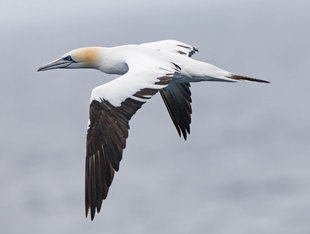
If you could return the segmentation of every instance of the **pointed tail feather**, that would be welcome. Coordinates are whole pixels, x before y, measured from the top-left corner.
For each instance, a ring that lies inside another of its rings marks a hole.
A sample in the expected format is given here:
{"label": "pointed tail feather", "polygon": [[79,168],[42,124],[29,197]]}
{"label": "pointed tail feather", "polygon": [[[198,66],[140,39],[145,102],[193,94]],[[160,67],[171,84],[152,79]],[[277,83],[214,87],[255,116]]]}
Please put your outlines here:
{"label": "pointed tail feather", "polygon": [[243,81],[241,80],[250,81],[257,82],[266,83],[270,83],[269,81],[258,79],[244,76],[236,75],[237,74],[233,74],[229,77],[228,78],[238,81]]}

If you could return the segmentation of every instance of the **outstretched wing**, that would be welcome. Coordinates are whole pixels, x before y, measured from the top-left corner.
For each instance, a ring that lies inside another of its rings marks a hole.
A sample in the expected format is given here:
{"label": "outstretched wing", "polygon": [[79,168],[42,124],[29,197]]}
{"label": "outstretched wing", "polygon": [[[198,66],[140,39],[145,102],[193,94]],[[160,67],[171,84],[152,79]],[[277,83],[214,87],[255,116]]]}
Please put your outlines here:
{"label": "outstretched wing", "polygon": [[[171,82],[168,86],[160,91],[160,93],[163,99],[169,114],[178,132],[179,136],[183,135],[183,136],[186,141],[187,136],[190,132],[191,115],[192,111],[191,106],[192,99],[191,98],[190,83],[175,83]],[[161,41],[141,44],[143,46],[151,48],[165,50],[174,53],[178,53],[187,56],[191,57],[195,52],[199,52],[197,48],[178,41],[172,40],[165,40]]]}
{"label": "outstretched wing", "polygon": [[124,75],[110,82],[95,88],[92,92],[89,115],[89,127],[87,131],[86,163],[85,180],[85,201],[86,217],[90,209],[92,221],[95,215],[95,209],[99,213],[101,208],[102,202],[107,196],[109,188],[113,180],[114,172],[119,170],[119,164],[122,158],[122,154],[123,150],[126,146],[126,138],[128,137],[129,121],[139,108],[149,99],[161,89],[167,86],[176,71],[177,67],[171,63],[168,67],[148,68],[143,70],[134,68]]}

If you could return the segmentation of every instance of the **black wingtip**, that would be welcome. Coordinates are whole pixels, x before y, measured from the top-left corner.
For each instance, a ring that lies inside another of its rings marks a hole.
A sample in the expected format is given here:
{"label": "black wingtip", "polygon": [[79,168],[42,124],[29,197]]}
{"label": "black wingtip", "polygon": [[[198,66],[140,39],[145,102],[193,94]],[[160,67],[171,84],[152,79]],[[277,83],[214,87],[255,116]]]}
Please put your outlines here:
{"label": "black wingtip", "polygon": [[95,216],[95,207],[92,207],[91,210],[91,220],[92,222]]}
{"label": "black wingtip", "polygon": [[185,141],[186,141],[188,136],[190,133],[190,126],[189,125],[187,126],[181,126],[182,135]]}
{"label": "black wingtip", "polygon": [[197,52],[199,52],[198,48],[196,47],[192,47],[192,49],[189,53],[189,57],[191,57]]}
{"label": "black wingtip", "polygon": [[87,219],[88,215],[88,209],[89,208],[85,207],[85,216]]}

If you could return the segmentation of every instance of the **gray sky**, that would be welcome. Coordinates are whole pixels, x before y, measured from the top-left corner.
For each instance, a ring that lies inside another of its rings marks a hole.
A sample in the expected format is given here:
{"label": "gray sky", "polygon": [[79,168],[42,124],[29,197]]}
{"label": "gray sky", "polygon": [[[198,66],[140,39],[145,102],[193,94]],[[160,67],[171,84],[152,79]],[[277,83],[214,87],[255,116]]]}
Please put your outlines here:
{"label": "gray sky", "polygon": [[[310,54],[309,43],[310,3],[306,1],[255,0],[221,1],[89,1],[2,1],[0,12],[1,44],[0,95],[1,99],[0,132],[0,233],[218,233],[265,233],[309,233],[310,197],[310,147],[309,72]],[[91,222],[84,217],[84,179],[85,141],[90,93],[93,88],[116,77],[90,70],[64,70],[36,73],[37,68],[74,48],[86,46],[107,46],[154,41],[164,39],[175,39],[197,46],[200,52],[193,58],[208,62],[233,72],[272,81],[270,85],[246,83],[231,84],[215,83],[192,84],[193,112],[190,138],[186,141],[179,139],[160,97],[156,96],[135,115],[131,122],[130,134],[120,170],[116,175],[107,200],[103,204],[102,212]]]}

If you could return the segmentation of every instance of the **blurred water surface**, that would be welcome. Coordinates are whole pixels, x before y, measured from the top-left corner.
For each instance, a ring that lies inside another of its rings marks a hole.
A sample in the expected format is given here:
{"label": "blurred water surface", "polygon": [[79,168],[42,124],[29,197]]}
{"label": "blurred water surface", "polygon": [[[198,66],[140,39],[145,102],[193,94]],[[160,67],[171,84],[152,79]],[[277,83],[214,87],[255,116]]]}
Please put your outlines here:
{"label": "blurred water surface", "polygon": [[[19,233],[210,233],[305,234],[310,232],[310,149],[309,70],[310,56],[309,41],[310,3],[306,1],[255,0],[181,1],[61,1],[46,2],[37,0],[21,1],[2,1],[0,12],[1,41],[0,48],[0,98],[1,102],[0,127],[0,233]],[[107,46],[154,41],[164,39],[176,39],[197,46],[200,51],[195,57],[236,73],[269,80],[271,85],[251,83],[226,84],[220,83],[201,83],[192,85],[193,111],[191,135],[187,141],[179,139],[159,94],[151,100],[132,118],[130,134],[120,170],[116,175],[107,200],[103,204],[102,212],[92,222],[84,217],[84,167],[85,141],[89,99],[92,88],[116,77],[91,70],[64,70],[36,73],[38,66],[55,59],[69,50],[79,47],[96,45]]]}

